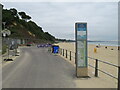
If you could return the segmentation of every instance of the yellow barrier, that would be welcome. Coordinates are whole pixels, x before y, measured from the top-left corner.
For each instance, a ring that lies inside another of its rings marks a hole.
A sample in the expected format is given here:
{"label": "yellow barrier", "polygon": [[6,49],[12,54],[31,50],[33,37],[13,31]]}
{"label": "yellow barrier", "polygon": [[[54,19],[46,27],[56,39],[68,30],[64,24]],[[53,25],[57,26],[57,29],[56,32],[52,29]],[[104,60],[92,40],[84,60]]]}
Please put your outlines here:
{"label": "yellow barrier", "polygon": [[94,53],[97,53],[97,49],[95,47],[94,49]]}

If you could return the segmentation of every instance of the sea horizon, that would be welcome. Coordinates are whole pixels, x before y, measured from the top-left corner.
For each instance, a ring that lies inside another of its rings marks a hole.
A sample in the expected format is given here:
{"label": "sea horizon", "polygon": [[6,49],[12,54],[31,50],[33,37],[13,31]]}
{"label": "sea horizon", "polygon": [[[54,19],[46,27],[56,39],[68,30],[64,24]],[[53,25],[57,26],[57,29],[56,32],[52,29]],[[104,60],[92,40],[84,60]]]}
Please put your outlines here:
{"label": "sea horizon", "polygon": [[[115,41],[92,41],[88,40],[88,42],[87,40],[88,44],[98,45],[107,46],[120,46],[117,40]],[[75,43],[75,41],[71,41],[74,43]]]}
{"label": "sea horizon", "polygon": [[88,41],[88,45],[89,44],[101,45],[106,46],[120,46],[118,42],[119,41]]}

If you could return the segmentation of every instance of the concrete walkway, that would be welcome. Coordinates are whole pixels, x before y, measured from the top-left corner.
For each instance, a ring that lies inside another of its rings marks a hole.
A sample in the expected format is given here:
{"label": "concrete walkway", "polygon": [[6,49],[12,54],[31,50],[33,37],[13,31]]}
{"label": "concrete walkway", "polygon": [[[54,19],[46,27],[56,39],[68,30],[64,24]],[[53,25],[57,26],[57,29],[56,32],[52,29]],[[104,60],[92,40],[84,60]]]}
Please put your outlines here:
{"label": "concrete walkway", "polygon": [[13,62],[9,62],[4,65],[2,69],[3,70],[2,75],[3,83],[2,81],[3,87],[4,88],[110,88],[116,88],[116,89],[113,90],[117,90],[117,83],[118,83],[117,80],[110,77],[109,76],[99,72],[99,77],[94,77],[94,69],[89,67],[89,76],[92,78],[76,78],[75,75],[75,67],[73,63],[69,60],[59,56],[60,55],[55,55],[51,53],[50,54],[46,48],[28,47],[24,47],[20,49],[21,52],[19,57],[16,58]]}
{"label": "concrete walkway", "polygon": [[77,87],[74,85],[76,85],[74,81],[75,75],[75,67],[69,63],[59,56],[58,55],[54,55],[48,52],[49,51],[45,48],[30,47],[28,48],[21,48],[21,52],[22,50],[20,57],[17,58],[17,59],[5,66],[3,66],[3,73],[2,71],[3,77],[3,88],[73,88]]}

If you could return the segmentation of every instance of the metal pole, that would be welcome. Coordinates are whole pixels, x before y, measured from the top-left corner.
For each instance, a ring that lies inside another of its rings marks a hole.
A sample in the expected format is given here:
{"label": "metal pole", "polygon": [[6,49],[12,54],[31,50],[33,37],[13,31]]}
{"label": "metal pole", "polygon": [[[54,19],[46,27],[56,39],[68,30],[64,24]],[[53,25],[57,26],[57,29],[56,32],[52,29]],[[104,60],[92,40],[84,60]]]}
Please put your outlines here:
{"label": "metal pole", "polygon": [[120,90],[120,65],[118,68],[118,90]]}
{"label": "metal pole", "polygon": [[5,28],[5,23],[4,25],[4,30]]}
{"label": "metal pole", "polygon": [[63,57],[64,55],[64,48],[63,50]]}
{"label": "metal pole", "polygon": [[67,57],[67,49],[66,51],[66,59]]}
{"label": "metal pole", "polygon": [[3,22],[4,28],[5,30],[5,26],[6,22]]}
{"label": "metal pole", "polygon": [[71,50],[70,52],[70,62],[71,60]]}
{"label": "metal pole", "polygon": [[15,56],[17,56],[17,48],[15,48]]}
{"label": "metal pole", "polygon": [[95,77],[98,77],[98,59],[96,59],[95,68]]}
{"label": "metal pole", "polygon": [[59,53],[61,56],[61,48],[59,48]]}
{"label": "metal pole", "polygon": [[9,44],[8,46],[8,60],[9,58]]}
{"label": "metal pole", "polygon": [[62,48],[61,50],[61,56],[62,54]]}
{"label": "metal pole", "polygon": [[75,53],[75,64],[77,64],[77,53]]}
{"label": "metal pole", "polygon": [[17,42],[15,40],[15,56],[17,56]]}

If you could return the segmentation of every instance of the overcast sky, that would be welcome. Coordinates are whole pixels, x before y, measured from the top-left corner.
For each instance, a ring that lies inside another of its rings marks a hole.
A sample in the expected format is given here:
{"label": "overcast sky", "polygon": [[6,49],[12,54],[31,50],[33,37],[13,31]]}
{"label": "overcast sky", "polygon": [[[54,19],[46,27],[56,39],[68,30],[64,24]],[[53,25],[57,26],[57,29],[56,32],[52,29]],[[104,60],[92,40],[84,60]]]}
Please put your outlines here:
{"label": "overcast sky", "polygon": [[44,31],[51,33],[53,35],[58,38],[74,39],[75,35],[75,31],[74,26],[75,22],[87,22],[88,24],[88,39],[91,40],[117,40],[118,38],[118,3],[116,2],[96,2],[92,3],[84,2],[71,2],[73,3],[67,2],[29,2],[25,3],[21,2],[3,2],[4,8],[15,8],[19,11],[24,11],[29,15],[31,16],[33,21],[35,21],[38,25],[42,27]]}

